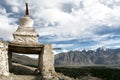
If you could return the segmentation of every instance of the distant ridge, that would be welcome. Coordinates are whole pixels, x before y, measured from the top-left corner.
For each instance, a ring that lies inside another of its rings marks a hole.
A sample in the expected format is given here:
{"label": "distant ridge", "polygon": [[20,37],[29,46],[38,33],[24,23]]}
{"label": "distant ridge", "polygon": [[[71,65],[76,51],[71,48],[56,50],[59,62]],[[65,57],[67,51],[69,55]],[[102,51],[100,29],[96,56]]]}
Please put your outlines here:
{"label": "distant ridge", "polygon": [[[88,65],[100,64],[101,66],[101,64],[104,65],[111,65],[115,64],[116,65],[120,65],[120,48],[116,49],[109,49],[103,48],[99,48],[95,50],[90,50],[86,51],[86,50],[79,51],[75,50],[77,51],[72,51],[60,53],[55,55],[55,65],[58,66],[73,66]],[[39,60],[31,58],[27,56],[21,55],[19,55],[13,54],[13,59],[12,57],[13,62],[22,64],[31,66],[35,66],[36,68],[38,61]]]}
{"label": "distant ridge", "polygon": [[85,51],[87,50],[79,51],[71,51],[64,53],[62,53],[55,55],[55,65],[75,65],[73,66],[85,65],[100,64],[110,64],[114,65],[112,64],[120,65],[120,48],[116,49],[109,49],[105,48],[101,47],[103,48],[99,48],[95,50],[91,50]]}
{"label": "distant ridge", "polygon": [[12,54],[12,62],[21,64],[30,66],[35,67],[37,67],[38,61],[37,59],[31,58],[27,56],[24,55]]}

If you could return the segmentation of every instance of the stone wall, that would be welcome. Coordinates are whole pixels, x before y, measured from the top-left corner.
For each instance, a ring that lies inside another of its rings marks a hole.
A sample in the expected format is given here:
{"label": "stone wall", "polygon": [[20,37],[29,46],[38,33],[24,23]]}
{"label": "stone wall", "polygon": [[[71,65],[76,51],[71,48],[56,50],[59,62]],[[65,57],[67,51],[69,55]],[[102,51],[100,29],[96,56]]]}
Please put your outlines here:
{"label": "stone wall", "polygon": [[8,61],[8,54],[7,56],[8,52],[8,43],[3,41],[0,41],[0,75],[9,76],[9,72]]}
{"label": "stone wall", "polygon": [[54,55],[52,51],[52,46],[49,44],[48,44],[44,45],[44,46],[41,53],[40,54],[39,61],[40,65],[39,63],[39,69],[43,78],[47,80],[48,79],[52,79],[53,80],[53,79],[55,76],[56,75],[54,67]]}

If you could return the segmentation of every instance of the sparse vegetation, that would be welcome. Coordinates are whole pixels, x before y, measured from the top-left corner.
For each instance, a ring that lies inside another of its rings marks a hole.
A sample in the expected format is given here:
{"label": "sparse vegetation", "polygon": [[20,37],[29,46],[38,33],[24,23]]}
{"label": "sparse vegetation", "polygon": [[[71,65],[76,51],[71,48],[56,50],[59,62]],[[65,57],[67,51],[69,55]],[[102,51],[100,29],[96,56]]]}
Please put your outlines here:
{"label": "sparse vegetation", "polygon": [[89,75],[94,77],[101,78],[103,80],[120,80],[120,75],[119,77],[120,73],[120,69],[111,68],[103,67],[96,67],[93,66],[89,67],[84,67],[76,68],[72,67],[74,68],[64,67],[57,67],[55,68],[57,72],[63,73],[64,75],[69,76],[75,78],[81,78],[85,76],[89,76]]}

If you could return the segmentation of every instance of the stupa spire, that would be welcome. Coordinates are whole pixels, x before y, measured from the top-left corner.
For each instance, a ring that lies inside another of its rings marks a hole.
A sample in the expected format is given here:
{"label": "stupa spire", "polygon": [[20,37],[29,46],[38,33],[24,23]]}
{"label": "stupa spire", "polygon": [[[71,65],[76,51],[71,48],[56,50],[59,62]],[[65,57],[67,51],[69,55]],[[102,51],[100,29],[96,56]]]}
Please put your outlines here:
{"label": "stupa spire", "polygon": [[26,7],[26,12],[25,16],[29,16],[29,14],[28,3],[25,3]]}

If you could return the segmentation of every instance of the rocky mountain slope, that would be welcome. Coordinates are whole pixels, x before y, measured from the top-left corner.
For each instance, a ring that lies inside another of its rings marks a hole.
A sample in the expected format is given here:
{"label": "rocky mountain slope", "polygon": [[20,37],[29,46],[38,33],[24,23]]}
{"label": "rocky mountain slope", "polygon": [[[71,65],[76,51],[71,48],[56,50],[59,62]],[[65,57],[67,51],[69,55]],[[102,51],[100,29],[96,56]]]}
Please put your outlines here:
{"label": "rocky mountain slope", "polygon": [[87,50],[79,51],[71,51],[64,53],[62,53],[55,55],[55,65],[83,65],[98,64],[118,64],[119,66],[120,62],[120,49],[109,49],[99,48],[95,50],[91,50],[85,51]]}
{"label": "rocky mountain slope", "polygon": [[[99,48],[95,50],[91,50],[85,51],[87,50],[77,51],[71,51],[64,53],[60,53],[55,55],[55,65],[61,66],[72,65],[76,66],[83,65],[87,65],[100,64],[104,64],[102,65],[106,64],[110,64],[114,65],[112,64],[120,65],[120,49],[109,49]],[[33,59],[29,57],[23,55],[19,55],[13,54],[13,62],[27,65],[32,66],[37,66],[38,61],[37,59]]]}
{"label": "rocky mountain slope", "polygon": [[35,67],[38,65],[38,60],[33,58],[27,57],[29,56],[15,54],[12,54],[12,62],[21,64]]}

